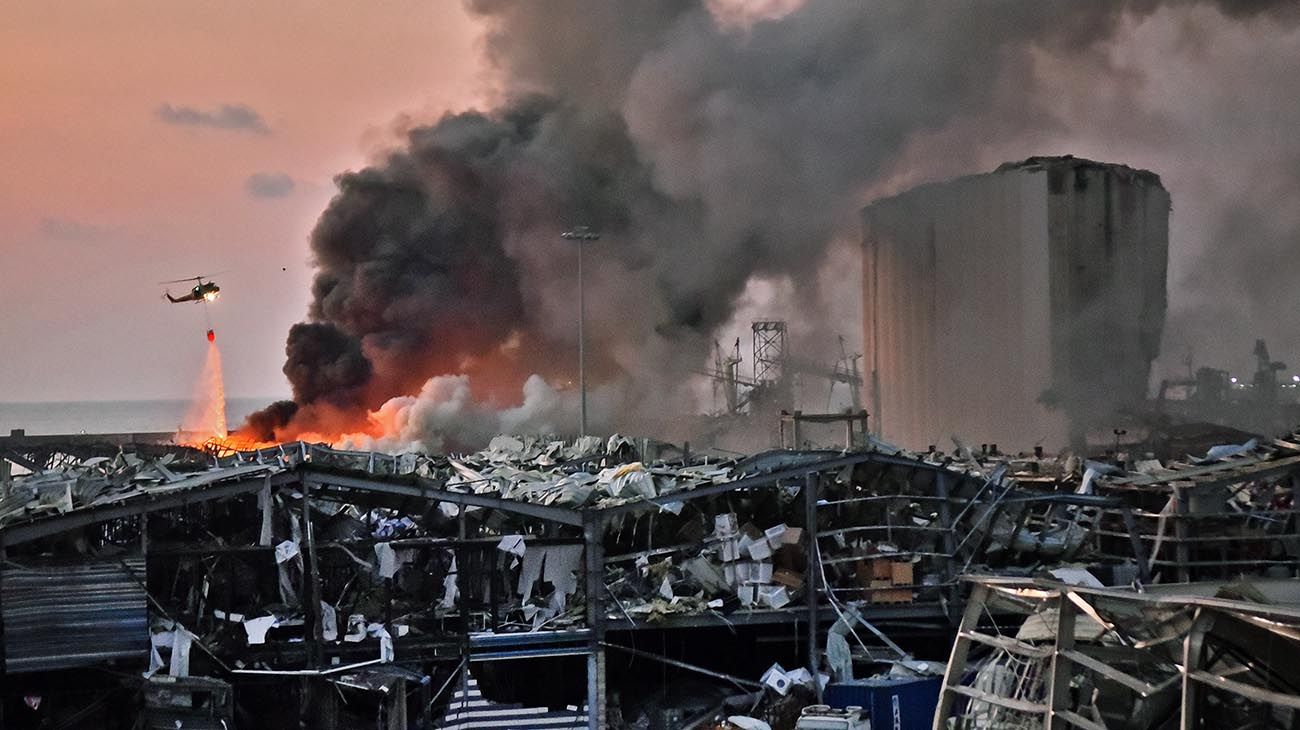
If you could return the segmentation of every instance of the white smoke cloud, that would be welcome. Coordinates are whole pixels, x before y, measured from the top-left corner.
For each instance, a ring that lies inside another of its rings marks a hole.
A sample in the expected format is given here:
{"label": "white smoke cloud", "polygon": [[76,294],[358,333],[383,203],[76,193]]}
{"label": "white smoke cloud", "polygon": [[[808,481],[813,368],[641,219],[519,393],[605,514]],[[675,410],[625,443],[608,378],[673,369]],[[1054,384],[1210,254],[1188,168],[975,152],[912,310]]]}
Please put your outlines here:
{"label": "white smoke cloud", "polygon": [[429,378],[417,395],[392,398],[369,414],[370,425],[382,435],[375,437],[362,433],[346,435],[340,443],[345,448],[371,449],[392,453],[415,451],[434,453],[481,447],[495,435],[505,433],[559,434],[573,432],[576,419],[576,394],[557,390],[540,376],[532,375],[525,381],[522,391],[523,401],[517,406],[498,409],[475,399],[468,375],[448,375]]}

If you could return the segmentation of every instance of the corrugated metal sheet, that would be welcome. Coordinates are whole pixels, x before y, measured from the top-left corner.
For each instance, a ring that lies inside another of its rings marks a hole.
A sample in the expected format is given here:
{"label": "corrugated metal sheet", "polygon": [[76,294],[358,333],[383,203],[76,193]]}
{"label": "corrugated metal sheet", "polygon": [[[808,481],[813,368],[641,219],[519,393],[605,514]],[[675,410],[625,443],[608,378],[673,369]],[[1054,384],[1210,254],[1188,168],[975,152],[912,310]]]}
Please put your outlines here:
{"label": "corrugated metal sheet", "polygon": [[113,658],[146,657],[149,648],[147,606],[144,589],[145,563],[141,558],[123,561],[15,566],[6,566],[3,572],[0,605],[4,619],[6,668],[10,672],[29,672],[85,666]]}
{"label": "corrugated metal sheet", "polygon": [[482,697],[476,680],[471,676],[467,679],[467,686],[457,688],[450,699],[448,708],[441,722],[435,725],[440,730],[498,730],[504,728],[515,730],[584,730],[587,726],[586,707],[569,707],[564,710],[550,710],[544,707],[527,707],[517,704],[494,703]]}

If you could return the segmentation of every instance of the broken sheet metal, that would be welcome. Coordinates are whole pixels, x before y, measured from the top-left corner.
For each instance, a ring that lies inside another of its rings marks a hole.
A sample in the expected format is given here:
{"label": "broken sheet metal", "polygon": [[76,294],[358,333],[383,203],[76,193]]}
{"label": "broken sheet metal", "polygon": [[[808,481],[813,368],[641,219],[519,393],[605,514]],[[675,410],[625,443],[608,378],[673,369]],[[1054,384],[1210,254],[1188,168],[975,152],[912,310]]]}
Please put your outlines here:
{"label": "broken sheet metal", "polygon": [[[1300,719],[1300,674],[1291,658],[1300,650],[1300,593],[1294,580],[1252,582],[1249,592],[1268,603],[1227,598],[1243,589],[1218,583],[1159,586],[1144,593],[1043,580],[973,579],[972,605],[968,607],[948,666],[936,727],[981,728],[1047,728],[1053,716],[1078,727],[1105,727],[1111,730],[1145,730],[1166,727],[1247,727],[1262,718],[1272,718],[1269,727],[1289,727]],[[984,629],[988,617],[997,617],[997,630]]]}
{"label": "broken sheet metal", "polygon": [[[581,445],[514,437],[473,455],[391,457],[298,444],[188,465],[130,465],[121,484],[112,459],[16,479],[6,527],[69,520],[80,510],[140,503],[180,490],[187,495],[178,508],[154,512],[150,524],[151,585],[168,586],[152,598],[202,641],[230,659],[287,655],[315,643],[328,654],[350,652],[365,661],[398,661],[455,647],[455,631],[494,636],[587,629],[585,544],[591,524],[602,524],[604,619],[628,625],[701,624],[803,618],[810,590],[818,589],[829,669],[838,677],[852,677],[854,659],[889,642],[864,621],[829,617],[905,612],[910,604],[928,604],[929,616],[959,610],[958,574],[976,568],[1010,573],[1076,559],[1109,584],[1135,582],[1134,553],[1111,498],[1132,508],[1138,520],[1163,521],[1162,543],[1147,540],[1152,561],[1205,559],[1208,550],[1177,555],[1179,515],[1186,513],[1196,539],[1230,534],[1243,545],[1260,535],[1281,536],[1288,530],[1290,459],[1300,460],[1300,447],[1264,445],[1204,464],[1143,465],[1142,470],[1099,469],[1080,460],[976,457],[946,464],[934,455],[891,454],[876,461],[847,459],[821,474],[809,513],[801,467],[845,455],[776,453],[743,460],[696,455],[662,460],[632,440],[585,440]],[[116,523],[73,533],[96,551],[133,550],[142,543],[128,516]],[[975,686],[991,692],[1024,680],[1023,665],[993,664]],[[1007,638],[1034,647],[1057,619],[1047,613]],[[801,669],[780,672],[796,684],[785,697],[768,688],[772,707],[806,699]],[[440,491],[489,496],[469,506],[424,497]],[[238,485],[234,499],[200,500],[200,496]],[[249,659],[256,671],[280,671],[274,659]],[[150,641],[143,623],[134,644],[143,659]],[[556,509],[512,512],[519,503]],[[771,473],[784,477],[744,490]],[[901,661],[891,652],[868,661]],[[1189,483],[1186,501],[1170,502]],[[1105,640],[1078,633],[1079,642]]]}
{"label": "broken sheet metal", "polygon": [[143,656],[149,646],[147,600],[144,588],[145,562],[137,557],[121,560],[103,560],[72,563],[65,561],[35,561],[5,564],[0,579],[3,589],[0,605],[4,620],[5,658],[7,672],[31,672],[86,666],[114,659]]}
{"label": "broken sheet metal", "polygon": [[188,677],[189,673],[191,649],[194,642],[199,637],[173,621],[159,620],[150,633],[150,666],[144,674],[145,678],[150,678],[165,667],[170,677]]}
{"label": "broken sheet metal", "polygon": [[[301,464],[384,477],[416,477],[442,489],[571,509],[605,508],[657,498],[656,509],[681,512],[681,501],[661,498],[702,487],[730,482],[835,456],[835,452],[814,452],[769,458],[723,459],[702,455],[662,462],[648,458],[667,446],[613,435],[605,441],[588,437],[573,443],[527,437],[497,437],[485,451],[459,456],[405,454],[398,456],[341,450],[298,442],[206,460],[177,463],[169,458],[149,461],[127,453],[112,459],[97,459],[15,479],[8,498],[0,500],[0,525],[13,524],[76,510],[148,500],[157,496],[280,473]],[[392,515],[374,523],[374,538],[395,539],[420,531],[410,515]],[[457,517],[462,507],[444,502],[440,507],[448,517]],[[481,509],[470,505],[468,513]]]}
{"label": "broken sheet metal", "polygon": [[525,706],[517,703],[500,703],[489,700],[481,694],[477,680],[467,669],[464,678],[453,683],[455,689],[452,693],[440,722],[436,727],[446,730],[477,730],[481,728],[509,728],[521,730],[584,730],[588,727],[586,706],[571,705],[555,708]]}
{"label": "broken sheet metal", "polygon": [[[665,444],[615,435],[605,439],[587,436],[575,441],[550,440],[534,437],[498,436],[491,441],[488,448],[473,454],[454,456],[404,454],[401,458],[364,452],[343,451],[318,445],[287,444],[251,452],[243,452],[216,460],[221,467],[254,464],[274,464],[285,468],[304,462],[383,476],[413,475],[433,480],[446,489],[569,508],[604,507],[644,500],[705,485],[722,483],[761,472],[751,463],[740,469],[736,460],[695,456],[687,463],[652,462],[645,457],[674,448]],[[447,516],[454,517],[460,512],[456,505],[447,505]],[[376,472],[377,462],[386,465]]]}
{"label": "broken sheet metal", "polygon": [[9,529],[46,519],[85,510],[146,503],[161,497],[170,497],[203,491],[216,485],[239,481],[248,481],[282,471],[282,466],[247,464],[213,468],[204,462],[189,462],[183,467],[191,471],[179,471],[182,466],[172,463],[169,470],[164,462],[171,463],[170,457],[152,463],[132,454],[120,454],[114,459],[98,458],[64,466],[57,470],[40,472],[15,477],[6,496],[0,496],[0,527]]}

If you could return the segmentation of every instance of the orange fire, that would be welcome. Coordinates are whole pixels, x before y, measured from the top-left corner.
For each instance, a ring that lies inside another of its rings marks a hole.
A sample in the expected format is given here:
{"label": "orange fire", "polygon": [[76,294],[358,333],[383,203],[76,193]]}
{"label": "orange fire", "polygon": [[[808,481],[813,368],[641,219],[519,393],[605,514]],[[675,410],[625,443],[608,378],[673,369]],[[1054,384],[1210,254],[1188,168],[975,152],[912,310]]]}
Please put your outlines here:
{"label": "orange fire", "polygon": [[[300,404],[286,423],[278,424],[269,432],[264,425],[238,427],[228,438],[212,441],[217,450],[249,450],[294,441],[339,445],[389,437],[401,431],[400,410],[386,407],[392,398],[417,397],[431,377],[453,375],[468,376],[473,400],[483,407],[497,409],[513,408],[522,405],[524,398],[523,386],[530,376],[539,375],[552,384],[574,379],[576,367],[575,353],[554,344],[515,331],[493,351],[475,356],[461,356],[451,362],[445,354],[425,353],[420,366],[413,366],[411,357],[395,358],[384,352],[366,352],[375,366],[375,376],[357,405],[343,407],[324,401]],[[616,373],[619,367],[608,355],[597,352],[588,354],[588,374],[594,382]]]}

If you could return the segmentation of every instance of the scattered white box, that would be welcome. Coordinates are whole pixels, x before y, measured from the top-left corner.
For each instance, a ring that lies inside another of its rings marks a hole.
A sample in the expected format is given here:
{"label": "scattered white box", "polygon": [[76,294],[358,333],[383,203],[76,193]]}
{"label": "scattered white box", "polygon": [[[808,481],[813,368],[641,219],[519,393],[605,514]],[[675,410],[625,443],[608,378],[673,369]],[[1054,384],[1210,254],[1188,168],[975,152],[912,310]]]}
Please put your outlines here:
{"label": "scattered white box", "polygon": [[750,607],[754,605],[756,600],[756,591],[755,586],[749,585],[744,585],[739,588],[738,595],[740,601],[743,606]]}
{"label": "scattered white box", "polygon": [[723,513],[715,516],[715,534],[719,537],[725,537],[735,535],[738,529],[737,515],[734,513]]}
{"label": "scattered white box", "polygon": [[773,549],[779,547],[783,542],[783,537],[788,528],[784,523],[769,528],[765,531],[765,535],[768,545]]}
{"label": "scattered white box", "polygon": [[763,589],[760,597],[761,603],[775,609],[782,608],[790,603],[790,598],[786,586],[770,586]]}
{"label": "scattered white box", "polygon": [[771,547],[766,540],[757,540],[749,543],[746,549],[751,558],[755,560],[764,560],[771,557],[772,553]]}
{"label": "scattered white box", "polygon": [[764,674],[760,681],[765,685],[771,688],[783,696],[787,694],[792,684],[791,680],[782,667],[778,664],[774,663]]}

